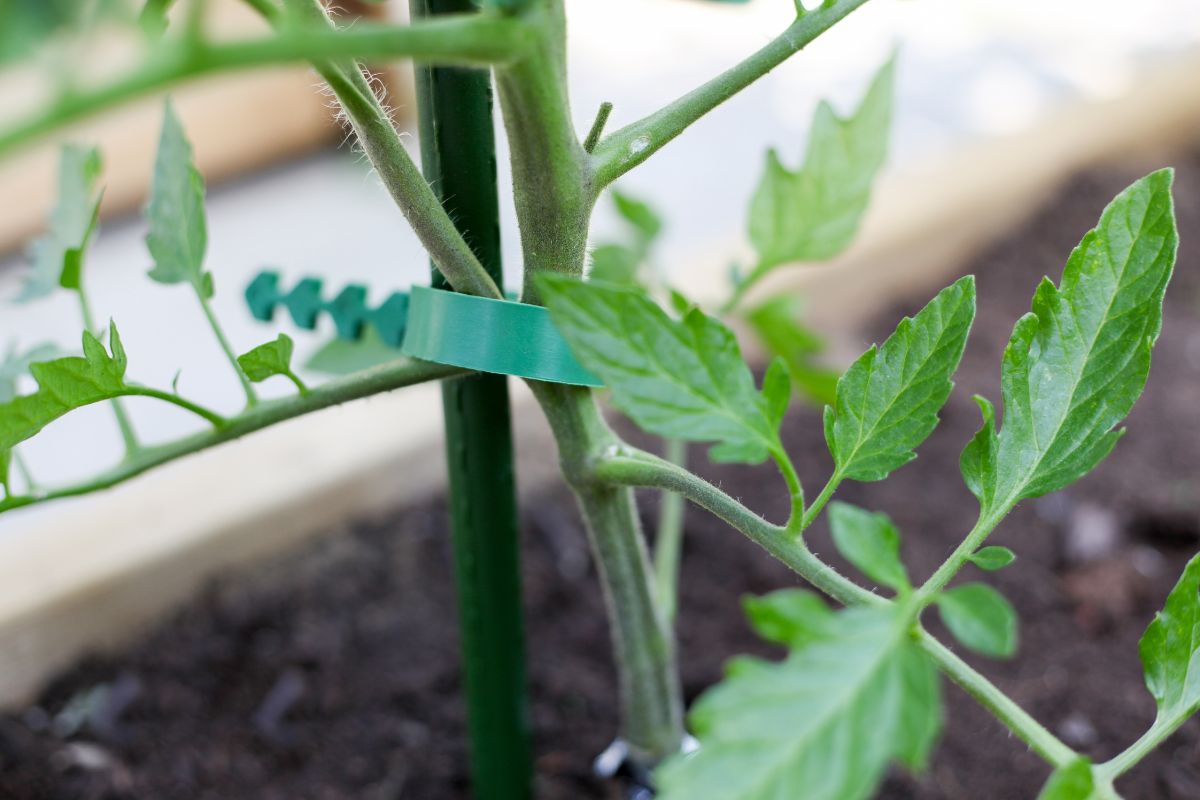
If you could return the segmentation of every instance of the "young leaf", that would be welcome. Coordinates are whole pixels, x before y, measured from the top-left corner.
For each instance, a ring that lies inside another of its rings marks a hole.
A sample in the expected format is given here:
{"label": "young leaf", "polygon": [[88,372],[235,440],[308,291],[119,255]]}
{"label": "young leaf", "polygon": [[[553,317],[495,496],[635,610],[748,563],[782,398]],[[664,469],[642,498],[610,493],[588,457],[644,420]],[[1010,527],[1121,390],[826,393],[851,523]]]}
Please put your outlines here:
{"label": "young leaf", "polygon": [[838,617],[818,595],[810,591],[795,589],[783,589],[761,597],[749,596],[743,597],[743,607],[755,632],[765,640],[785,645],[794,650],[815,641],[829,638],[837,634]]}
{"label": "young leaf", "polygon": [[1156,702],[1158,711],[1155,726],[1170,731],[1200,708],[1200,596],[1200,554],[1188,563],[1179,581],[1169,594],[1164,607],[1150,624],[1139,644],[1139,653],[1144,669],[1146,685]]}
{"label": "young leaf", "polygon": [[828,103],[822,102],[816,109],[803,167],[797,172],[788,171],[774,150],[768,152],[765,172],[752,199],[749,222],[749,236],[759,255],[755,273],[761,273],[783,263],[829,259],[845,248],[852,239],[869,201],[872,182],[885,160],[891,115],[894,62],[890,61],[879,70],[856,112],[847,119],[839,118]]}
{"label": "young leaf", "polygon": [[786,361],[780,358],[775,358],[769,365],[763,380],[762,395],[765,402],[766,412],[769,421],[774,429],[778,430],[786,413],[790,400],[792,383]]}
{"label": "young leaf", "polygon": [[1095,800],[1093,775],[1090,762],[1084,758],[1078,758],[1067,765],[1056,770],[1038,795],[1038,800]]}
{"label": "young leaf", "polygon": [[258,346],[238,357],[238,363],[251,381],[260,382],[277,375],[287,375],[291,373],[291,361],[293,350],[293,341],[288,335],[280,333],[276,340]]}
{"label": "young leaf", "polygon": [[1001,514],[1018,501],[1056,491],[1090,471],[1110,452],[1123,431],[1116,428],[1143,390],[1150,366],[1151,350],[1161,328],[1163,296],[1174,265],[1177,241],[1171,194],[1172,171],[1163,169],[1140,179],[1118,195],[1104,211],[1096,228],[1088,232],[1070,255],[1059,287],[1045,279],[1035,293],[1032,312],[1018,320],[1004,355],[1002,367],[1003,425],[998,434],[991,425],[991,406],[981,403],[986,424],[963,452],[962,469],[967,484],[979,498],[985,513]]}
{"label": "young leaf", "polygon": [[24,302],[45,296],[57,288],[79,288],[82,256],[95,229],[101,194],[95,187],[103,165],[98,150],[74,145],[63,146],[60,154],[57,202],[50,215],[48,232],[32,244],[30,251],[32,267],[25,277],[17,302]]}
{"label": "young leaf", "polygon": [[900,539],[898,530],[885,514],[868,512],[847,503],[834,501],[830,507],[829,515],[832,537],[838,552],[868,577],[881,584],[901,592],[909,590],[911,586],[907,572],[899,556]]}
{"label": "young leaf", "polygon": [[702,744],[695,753],[670,758],[655,774],[661,800],[771,800],[794,797],[809,800],[857,800],[870,795],[891,759],[901,759],[914,768],[922,765],[940,728],[941,708],[936,669],[909,637],[906,623],[892,609],[856,608],[838,612],[834,632],[793,651],[783,663],[755,663],[752,668],[737,670],[698,700],[690,715],[691,727]]}
{"label": "young leaf", "polygon": [[1015,654],[1017,645],[1017,615],[1008,600],[991,587],[981,583],[971,583],[945,591],[936,600],[942,621],[954,636],[966,647],[987,656],[998,658],[1008,658]]}
{"label": "young leaf", "polygon": [[110,324],[110,339],[111,355],[91,332],[83,332],[83,357],[72,356],[30,365],[30,371],[38,385],[38,391],[31,395],[17,397],[0,406],[0,450],[6,450],[32,437],[49,423],[74,409],[129,393],[124,380],[126,365],[125,353],[115,324]]}
{"label": "young leaf", "polygon": [[734,335],[718,321],[693,308],[679,321],[673,320],[640,290],[591,282],[584,283],[563,275],[540,275],[538,283],[553,318],[582,364],[602,379],[612,393],[613,403],[645,430],[661,436],[689,441],[715,441],[709,455],[716,461],[758,463],[779,447],[777,425],[767,400],[755,388],[753,377],[742,358]]}
{"label": "young leaf", "polygon": [[202,271],[207,242],[203,179],[193,163],[192,149],[172,105],[168,102],[164,106],[163,124],[156,158],[150,199],[146,212],[150,229],[145,241],[155,264],[148,276],[164,284],[191,283],[202,298],[209,299],[213,295],[212,275]]}
{"label": "young leaf", "polygon": [[978,568],[987,571],[997,571],[1011,564],[1017,558],[1011,549],[1000,546],[987,546],[977,551],[968,558]]}
{"label": "young leaf", "polygon": [[648,204],[616,190],[612,190],[612,197],[617,211],[637,232],[639,241],[643,249],[649,246],[659,234],[663,226],[662,220]]}
{"label": "young leaf", "polygon": [[905,318],[881,347],[868,349],[838,381],[835,405],[826,407],[824,419],[826,439],[839,476],[861,481],[879,480],[917,456],[913,451],[937,426],[939,411],[953,388],[952,378],[961,358],[975,312],[975,289],[973,277],[968,275],[942,291],[913,318]]}

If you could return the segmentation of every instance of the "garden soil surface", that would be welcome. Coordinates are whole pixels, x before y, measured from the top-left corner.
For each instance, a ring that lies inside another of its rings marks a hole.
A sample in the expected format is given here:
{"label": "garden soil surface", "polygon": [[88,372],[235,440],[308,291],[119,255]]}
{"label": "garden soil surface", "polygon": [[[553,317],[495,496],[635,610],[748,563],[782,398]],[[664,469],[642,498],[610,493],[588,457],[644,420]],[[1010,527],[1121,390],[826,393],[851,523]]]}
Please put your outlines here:
{"label": "garden soil surface", "polygon": [[[468,797],[465,721],[445,502],[437,498],[379,521],[361,521],[249,573],[225,577],[125,652],[89,658],[55,679],[34,707],[0,720],[0,799],[15,800],[450,799]],[[1071,746],[1103,761],[1134,740],[1151,723],[1155,707],[1144,686],[1136,648],[1140,636],[1200,541],[1200,158],[1180,162],[1175,192],[1183,244],[1148,388],[1128,422],[1129,432],[1102,467],[1064,492],[1019,506],[992,538],[1019,554],[1015,564],[990,578],[1021,613],[1020,653],[1009,662],[967,658]],[[1113,169],[1078,178],[1024,227],[968,265],[979,281],[979,315],[954,393],[919,458],[883,483],[845,485],[841,498],[889,513],[904,532],[904,555],[915,577],[927,576],[971,527],[976,507],[958,473],[958,454],[980,423],[972,392],[998,399],[999,362],[1011,325],[1026,309],[1042,275],[1058,278],[1067,255],[1110,198],[1139,173]],[[612,788],[591,776],[590,760],[608,744],[616,729],[615,684],[603,607],[575,507],[568,493],[556,485],[523,498],[524,577],[538,797],[557,800],[611,797]],[[731,529],[697,509],[689,509],[679,632],[683,685],[689,702],[721,676],[723,661],[738,653],[773,653],[751,635],[739,609],[740,597],[798,585],[793,575]],[[945,685],[946,727],[930,768],[921,776],[891,773],[881,796],[927,800],[1035,798],[1049,768],[955,686]],[[1128,798],[1179,800],[1200,798],[1200,720],[1193,720],[1119,784]],[[690,457],[704,475],[772,520],[785,517],[788,505],[780,482],[767,468],[715,467],[694,447]],[[795,407],[786,424],[786,440],[809,487],[820,486],[829,468],[818,411]],[[862,347],[887,335],[902,313],[913,313],[932,293],[907,298],[863,333]],[[832,558],[827,532],[820,524],[810,536],[815,549]],[[649,521],[657,499],[648,493],[644,506]]]}

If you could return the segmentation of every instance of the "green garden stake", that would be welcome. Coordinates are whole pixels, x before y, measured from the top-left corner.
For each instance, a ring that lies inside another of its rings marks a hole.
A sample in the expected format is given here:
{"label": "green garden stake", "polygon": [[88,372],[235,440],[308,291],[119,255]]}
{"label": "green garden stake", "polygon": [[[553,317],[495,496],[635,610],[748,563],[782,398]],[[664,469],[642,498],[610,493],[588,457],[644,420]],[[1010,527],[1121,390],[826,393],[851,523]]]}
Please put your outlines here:
{"label": "green garden stake", "polygon": [[[442,383],[453,535],[471,751],[472,792],[476,800],[526,800],[532,796],[532,762],[526,686],[518,527],[507,378],[499,375],[483,374]],[[499,217],[490,77],[487,71],[418,67],[416,77],[423,172],[485,268],[501,284]],[[409,0],[413,18],[475,10],[471,0]],[[446,287],[434,269],[434,288]]]}

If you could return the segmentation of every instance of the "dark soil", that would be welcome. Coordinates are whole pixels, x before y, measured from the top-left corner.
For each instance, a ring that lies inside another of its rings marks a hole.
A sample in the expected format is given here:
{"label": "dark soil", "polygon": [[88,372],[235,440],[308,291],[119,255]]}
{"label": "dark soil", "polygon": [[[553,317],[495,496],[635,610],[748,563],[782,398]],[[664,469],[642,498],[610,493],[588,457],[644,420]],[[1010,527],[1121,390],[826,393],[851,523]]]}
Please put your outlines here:
{"label": "dark soil", "polygon": [[[227,577],[124,654],[88,659],[57,679],[25,714],[0,719],[0,797],[10,800],[145,799],[461,798],[467,795],[464,713],[457,654],[455,609],[444,501],[438,500],[325,536],[307,549],[245,575]],[[1062,493],[1020,506],[993,539],[1016,550],[1019,562],[992,578],[1021,614],[1021,652],[1012,662],[971,661],[1070,744],[1104,760],[1137,737],[1152,721],[1154,706],[1142,683],[1136,641],[1189,558],[1200,546],[1200,274],[1200,158],[1180,165],[1176,191],[1183,244],[1149,387],[1129,421],[1129,434],[1097,472]],[[915,576],[927,575],[969,529],[976,509],[957,472],[958,452],[980,422],[970,395],[979,391],[997,400],[1000,351],[1043,273],[1058,277],[1067,254],[1113,195],[1137,174],[1111,170],[1077,180],[1023,229],[970,265],[979,278],[979,319],[942,426],[921,449],[921,458],[884,483],[845,486],[844,499],[890,513],[905,533],[905,555]],[[562,488],[550,488],[524,500],[525,583],[539,798],[606,798],[609,790],[590,776],[589,763],[615,732],[614,682],[602,605],[573,503]],[[763,651],[741,618],[738,597],[797,584],[791,574],[722,523],[690,509],[679,630],[684,685],[689,700],[719,678],[723,661],[738,652]],[[928,800],[1033,798],[1049,769],[954,686],[946,686],[947,727],[930,771],[919,779],[896,773],[882,796]],[[1200,799],[1200,722],[1194,720],[1121,783],[1128,798]],[[778,481],[765,470],[712,467],[693,449],[702,473],[773,519],[786,515],[786,503]],[[797,408],[787,422],[787,438],[808,486],[819,486],[829,468],[817,412]],[[862,341],[879,340],[932,294],[931,290],[895,308]],[[812,534],[816,550],[829,553],[827,533]]]}

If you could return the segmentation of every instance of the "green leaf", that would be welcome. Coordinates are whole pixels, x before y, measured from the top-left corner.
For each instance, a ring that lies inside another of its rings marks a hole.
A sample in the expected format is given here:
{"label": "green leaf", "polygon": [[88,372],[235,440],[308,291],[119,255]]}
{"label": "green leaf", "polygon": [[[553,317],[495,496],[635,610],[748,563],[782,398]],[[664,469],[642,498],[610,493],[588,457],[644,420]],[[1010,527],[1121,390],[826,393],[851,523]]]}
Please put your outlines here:
{"label": "green leaf", "polygon": [[1139,644],[1139,653],[1144,669],[1146,685],[1157,704],[1158,714],[1154,725],[1169,731],[1200,709],[1200,554],[1189,561],[1180,579],[1168,596],[1165,605],[1148,627]]}
{"label": "green leaf", "polygon": [[898,759],[916,768],[923,764],[940,728],[941,704],[935,667],[909,636],[907,621],[892,609],[856,608],[838,612],[834,632],[795,650],[781,663],[760,663],[734,670],[722,683],[705,693],[690,711],[691,726],[701,745],[695,753],[670,758],[655,774],[660,800],[776,800],[783,797],[810,800],[856,800],[870,796],[891,760]]}
{"label": "green leaf", "polygon": [[116,325],[110,322],[110,340],[111,355],[91,332],[83,332],[83,357],[72,356],[30,365],[30,371],[38,385],[38,391],[32,395],[20,396],[0,405],[0,450],[6,450],[34,436],[48,424],[74,409],[130,393],[129,386],[125,383],[126,357]]}
{"label": "green leaf", "polygon": [[292,375],[291,362],[293,351],[293,341],[288,335],[280,333],[276,340],[258,346],[237,358],[238,363],[249,380],[257,383],[277,375],[288,376]]}
{"label": "green leaf", "polygon": [[749,236],[758,253],[757,275],[786,262],[827,260],[841,252],[851,241],[869,201],[873,180],[885,161],[892,106],[894,60],[890,60],[878,72],[856,112],[846,119],[839,118],[828,103],[822,101],[815,113],[803,167],[794,173],[785,167],[774,149],[768,152],[765,171],[752,198],[749,222]]}
{"label": "green leaf", "polygon": [[1038,795],[1038,800],[1094,800],[1094,781],[1090,762],[1084,758],[1079,758],[1055,771]]}
{"label": "green leaf", "polygon": [[6,497],[11,495],[11,491],[9,487],[10,467],[12,459],[12,449],[0,450],[0,487],[3,487]]}
{"label": "green leaf", "polygon": [[824,422],[826,439],[839,476],[861,481],[879,480],[917,456],[913,450],[936,428],[939,412],[953,388],[952,378],[961,358],[975,312],[975,287],[973,277],[968,275],[942,291],[913,318],[905,318],[881,347],[868,349],[838,381],[836,404],[825,408]]}
{"label": "green leaf", "polygon": [[637,283],[637,277],[641,262],[641,257],[634,249],[618,244],[604,244],[592,249],[592,264],[588,279],[623,285],[632,285]]}
{"label": "green leaf", "polygon": [[194,165],[191,145],[171,104],[167,102],[164,106],[163,124],[156,158],[150,199],[146,212],[150,229],[145,241],[155,264],[148,274],[152,279],[165,284],[190,283],[204,299],[213,295],[212,275],[203,271],[207,240],[203,179]]}
{"label": "green leaf", "polygon": [[775,358],[770,364],[764,376],[763,382],[762,395],[766,405],[766,411],[768,419],[774,429],[778,430],[787,411],[791,395],[792,382],[786,361],[780,358]]}
{"label": "green leaf", "polygon": [[985,571],[997,571],[1011,564],[1017,558],[1011,549],[1000,546],[988,546],[980,549],[970,556],[969,560],[976,566]]}
{"label": "green leaf", "polygon": [[779,397],[770,402],[757,391],[732,332],[697,309],[690,310],[680,321],[673,320],[640,290],[591,282],[585,283],[562,275],[541,275],[538,283],[554,320],[582,364],[600,378],[611,391],[614,404],[648,432],[673,439],[716,442],[709,455],[716,461],[758,463],[779,449],[777,423],[773,418]]}
{"label": "green leaf", "polygon": [[810,591],[798,589],[783,589],[761,597],[749,596],[743,597],[743,607],[755,632],[765,640],[785,645],[791,648],[798,648],[818,640],[829,638],[837,634],[838,617],[818,595]]}
{"label": "green leaf", "polygon": [[165,32],[168,26],[168,13],[175,0],[146,0],[138,18],[138,24],[146,35],[152,38],[158,38]]}
{"label": "green leaf", "polygon": [[1016,613],[1009,601],[991,587],[981,583],[971,583],[948,590],[939,595],[936,600],[941,619],[956,639],[969,649],[991,657],[1008,658],[1015,654],[1017,645],[1017,618]]}
{"label": "green leaf", "polygon": [[911,586],[907,572],[899,556],[900,534],[888,516],[881,513],[873,513],[843,502],[836,501],[830,505],[829,515],[832,537],[838,552],[865,575],[876,582],[901,592],[909,590]]}
{"label": "green leaf", "polygon": [[987,514],[1003,514],[1019,500],[1055,492],[1090,471],[1110,452],[1123,431],[1117,428],[1143,390],[1150,366],[1151,350],[1161,328],[1163,296],[1173,268],[1178,243],[1171,196],[1172,170],[1160,170],[1139,180],[1118,195],[1104,211],[1096,228],[1088,232],[1070,255],[1059,288],[1046,278],[1035,292],[1032,312],[1018,320],[1004,355],[1002,367],[1003,425],[998,434],[992,428],[990,407],[981,402],[986,423],[962,454],[963,476]]}
{"label": "green leaf", "polygon": [[29,373],[29,366],[35,362],[49,360],[61,354],[58,347],[49,343],[44,343],[34,346],[23,352],[18,350],[14,342],[9,347],[3,359],[0,363],[0,403],[6,403],[16,396],[18,387],[18,380],[23,376]]}
{"label": "green leaf", "polygon": [[663,226],[662,220],[654,210],[646,203],[616,190],[612,190],[612,197],[617,211],[636,231],[643,250],[649,246],[658,236]]}
{"label": "green leaf", "polygon": [[30,251],[32,267],[26,276],[15,302],[24,302],[46,296],[59,287],[78,289],[81,282],[82,258],[96,226],[101,195],[96,185],[102,169],[102,162],[98,149],[66,144],[60,152],[57,202],[50,214],[48,232],[32,244]]}
{"label": "green leaf", "polygon": [[785,358],[794,384],[812,400],[821,404],[835,403],[838,373],[817,363],[813,358],[825,350],[825,342],[820,336],[803,326],[799,318],[799,304],[794,297],[778,296],[758,306],[744,316],[769,354]]}
{"label": "green leaf", "polygon": [[344,340],[337,336],[322,346],[308,358],[304,365],[306,369],[330,375],[343,376],[393,361],[402,357],[399,351],[385,343],[373,326],[365,327],[359,340]]}

